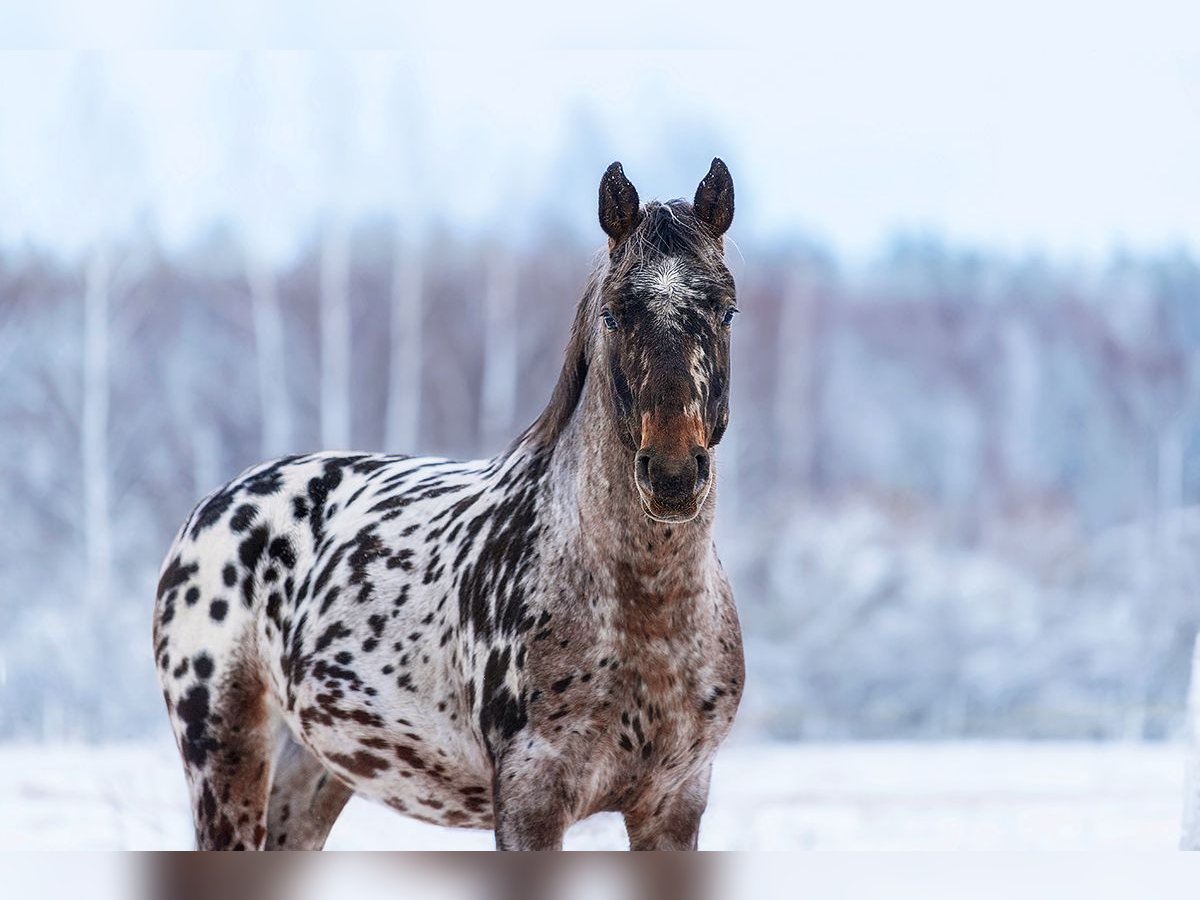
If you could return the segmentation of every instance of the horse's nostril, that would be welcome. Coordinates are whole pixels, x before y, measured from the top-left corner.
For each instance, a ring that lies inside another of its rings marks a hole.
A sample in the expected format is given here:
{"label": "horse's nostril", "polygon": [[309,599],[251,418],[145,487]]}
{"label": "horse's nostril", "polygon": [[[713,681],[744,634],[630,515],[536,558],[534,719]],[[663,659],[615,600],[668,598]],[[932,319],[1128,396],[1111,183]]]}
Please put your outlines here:
{"label": "horse's nostril", "polygon": [[701,487],[708,481],[710,470],[710,462],[708,453],[703,450],[699,450],[695,455],[697,465],[696,480],[697,490]]}
{"label": "horse's nostril", "polygon": [[650,454],[646,451],[640,451],[636,454],[635,461],[635,473],[637,482],[642,489],[649,492],[652,488],[650,477]]}

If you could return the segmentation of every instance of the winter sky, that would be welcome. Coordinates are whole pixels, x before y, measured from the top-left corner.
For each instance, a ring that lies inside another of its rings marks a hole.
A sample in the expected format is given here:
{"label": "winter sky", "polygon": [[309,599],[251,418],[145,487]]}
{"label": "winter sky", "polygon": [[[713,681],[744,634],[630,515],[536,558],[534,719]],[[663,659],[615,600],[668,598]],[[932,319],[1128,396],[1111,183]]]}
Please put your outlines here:
{"label": "winter sky", "polygon": [[[430,208],[462,228],[505,219],[518,236],[532,208],[551,209],[567,224],[592,229],[594,185],[607,162],[619,157],[644,196],[689,196],[713,154],[729,162],[739,187],[739,236],[769,237],[801,230],[849,255],[866,254],[899,230],[936,232],[958,242],[1100,259],[1117,246],[1152,251],[1181,244],[1200,252],[1200,5],[1193,0],[1150,0],[1118,4],[1029,0],[977,5],[941,0],[894,3],[823,3],[781,14],[777,3],[675,4],[656,9],[624,3],[460,6],[422,12],[407,4],[214,3],[120,1],[102,5],[80,0],[51,7],[31,4],[7,12],[0,40],[7,47],[88,46],[109,48],[97,57],[57,52],[6,52],[0,59],[0,242],[25,238],[71,250],[95,236],[149,222],[170,242],[187,242],[217,219],[230,219],[269,250],[282,253],[321,216],[403,212],[415,222]],[[144,47],[258,45],[265,36],[269,46],[324,48],[262,55],[218,49],[173,53]],[[399,48],[377,53],[339,48],[383,41]]]}

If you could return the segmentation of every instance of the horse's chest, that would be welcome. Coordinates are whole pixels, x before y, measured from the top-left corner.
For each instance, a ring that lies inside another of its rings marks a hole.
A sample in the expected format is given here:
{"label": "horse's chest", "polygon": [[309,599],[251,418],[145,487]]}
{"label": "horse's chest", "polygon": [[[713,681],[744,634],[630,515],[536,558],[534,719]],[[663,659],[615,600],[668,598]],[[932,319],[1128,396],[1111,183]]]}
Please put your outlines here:
{"label": "horse's chest", "polygon": [[593,697],[594,740],[590,750],[595,808],[623,808],[640,796],[674,791],[710,760],[729,728],[741,689],[730,684],[718,650],[699,642],[690,646],[647,646],[612,661],[605,677],[598,680]]}

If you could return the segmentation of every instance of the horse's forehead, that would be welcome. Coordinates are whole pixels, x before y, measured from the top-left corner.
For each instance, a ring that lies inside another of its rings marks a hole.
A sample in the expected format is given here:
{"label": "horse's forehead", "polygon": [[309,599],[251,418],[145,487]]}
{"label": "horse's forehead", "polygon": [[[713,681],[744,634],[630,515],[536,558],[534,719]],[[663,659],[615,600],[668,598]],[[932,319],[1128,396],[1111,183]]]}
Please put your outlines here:
{"label": "horse's forehead", "polygon": [[638,268],[629,276],[629,285],[637,295],[643,298],[648,312],[664,325],[678,327],[681,323],[681,316],[698,301],[706,299],[707,278],[696,263],[677,256],[663,256]]}
{"label": "horse's forehead", "polygon": [[664,256],[647,264],[636,271],[631,279],[638,289],[661,298],[680,299],[693,298],[703,296],[700,274],[696,265],[678,256]]}

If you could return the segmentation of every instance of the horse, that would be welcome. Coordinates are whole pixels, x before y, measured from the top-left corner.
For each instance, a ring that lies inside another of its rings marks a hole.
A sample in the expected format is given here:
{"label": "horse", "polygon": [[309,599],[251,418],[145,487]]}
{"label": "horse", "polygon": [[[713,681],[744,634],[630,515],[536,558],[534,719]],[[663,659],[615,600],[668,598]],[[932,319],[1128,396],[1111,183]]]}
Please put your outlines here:
{"label": "horse", "polygon": [[446,826],[494,830],[497,849],[560,849],[567,827],[601,810],[623,813],[631,849],[696,849],[715,754],[733,723],[744,683],[743,645],[732,592],[713,545],[715,450],[729,422],[730,327],[737,312],[734,281],[724,261],[724,236],[734,217],[733,182],[724,162],[715,158],[692,200],[642,203],[618,161],[605,171],[599,189],[599,222],[608,239],[577,306],[561,372],[541,416],[499,456],[478,462],[339,451],[293,455],[254,467],[201,500],[181,527],[161,567],[153,626],[155,665],[189,788],[198,849],[320,849],[348,799],[357,793],[419,820]]}

